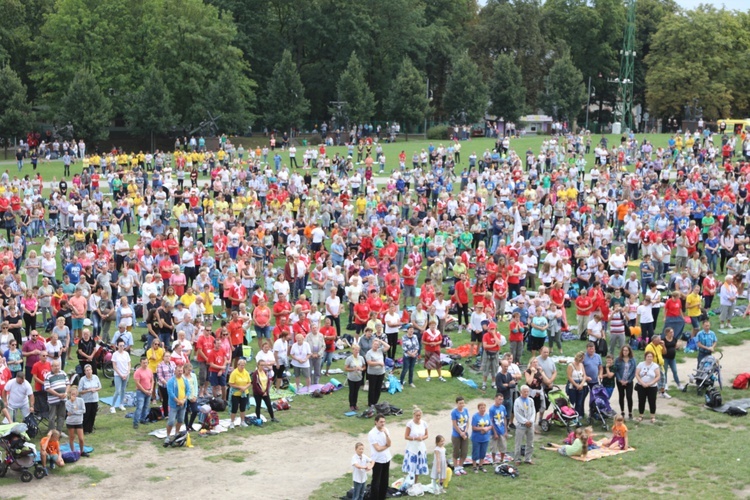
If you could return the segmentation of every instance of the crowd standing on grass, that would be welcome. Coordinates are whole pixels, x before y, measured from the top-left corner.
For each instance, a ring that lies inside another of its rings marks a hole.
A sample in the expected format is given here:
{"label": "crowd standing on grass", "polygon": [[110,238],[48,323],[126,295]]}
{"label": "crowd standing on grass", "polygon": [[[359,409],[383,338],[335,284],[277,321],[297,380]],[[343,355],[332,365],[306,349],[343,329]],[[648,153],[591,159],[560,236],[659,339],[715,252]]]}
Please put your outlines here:
{"label": "crowd standing on grass", "polygon": [[[94,431],[101,341],[111,349],[116,393],[111,412],[122,411],[133,365],[140,365],[136,383],[141,425],[146,410],[159,399],[170,424],[182,425],[197,396],[231,399],[233,413],[245,413],[250,391],[257,402],[267,400],[270,386],[278,387],[287,363],[296,386],[315,384],[329,367],[342,337],[358,347],[346,361],[350,410],[359,410],[358,388],[368,389],[368,406],[378,403],[387,367],[401,356],[410,391],[416,389],[412,370],[420,364],[428,371],[423,383],[445,382],[440,369],[449,339],[469,341],[484,376],[500,395],[509,424],[525,442],[525,460],[530,463],[535,424],[544,412],[552,379],[548,356],[571,331],[589,345],[567,368],[567,391],[581,415],[590,388],[614,378],[622,414],[632,415],[632,386],[638,394],[640,415],[647,401],[653,417],[657,395],[668,399],[666,367],[672,367],[677,341],[696,335],[701,357],[717,348],[710,325],[699,328],[717,294],[721,327],[731,327],[737,299],[746,295],[750,278],[747,247],[750,242],[750,137],[713,133],[707,129],[681,131],[660,145],[627,133],[611,143],[605,136],[597,142],[587,131],[545,137],[539,150],[516,151],[513,137],[498,137],[493,148],[474,152],[469,142],[456,139],[386,159],[376,136],[358,132],[343,153],[272,136],[268,146],[245,149],[222,135],[216,150],[208,151],[204,137],[178,141],[173,152],[92,151],[81,141],[56,141],[20,155],[17,172],[0,175],[0,271],[4,402],[14,419],[26,415],[42,402],[50,408],[50,430],[61,431],[65,419],[80,412],[79,402],[66,411],[70,401],[84,401],[84,420],[71,419],[68,427],[78,437]],[[459,471],[469,443],[491,443],[501,455],[505,448],[482,415],[479,426],[464,417],[453,428],[454,454]],[[254,371],[239,362],[253,335],[264,354]],[[37,163],[61,157],[65,167],[60,178],[42,179]],[[132,329],[145,323],[145,361],[131,363],[131,352],[141,344]],[[639,328],[648,356],[638,365],[628,340]],[[77,363],[79,394],[73,397],[63,366]],[[197,384],[186,381],[183,367],[197,364]],[[665,343],[655,329],[663,308]],[[388,460],[378,451],[374,471]],[[568,323],[567,311],[575,311],[575,324]],[[584,156],[593,147],[594,163]]]}

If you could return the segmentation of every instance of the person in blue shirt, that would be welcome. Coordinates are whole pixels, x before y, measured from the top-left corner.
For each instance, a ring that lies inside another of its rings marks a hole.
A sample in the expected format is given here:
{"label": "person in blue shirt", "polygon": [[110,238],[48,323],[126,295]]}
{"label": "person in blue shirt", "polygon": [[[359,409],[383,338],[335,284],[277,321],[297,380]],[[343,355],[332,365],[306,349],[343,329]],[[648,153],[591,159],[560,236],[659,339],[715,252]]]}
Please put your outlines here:
{"label": "person in blue shirt", "polygon": [[459,395],[456,399],[456,407],[451,411],[452,430],[451,439],[453,451],[454,474],[459,475],[467,474],[463,467],[463,463],[467,456],[469,439],[468,433],[469,413],[465,406],[465,399]]}
{"label": "person in blue shirt", "polygon": [[490,416],[487,412],[487,407],[486,403],[482,402],[478,404],[478,412],[473,415],[471,420],[472,428],[471,440],[472,442],[472,461],[475,474],[480,471],[487,472],[485,468],[486,463],[485,458],[492,435],[493,427]]}
{"label": "person in blue shirt", "polygon": [[713,354],[715,350],[717,342],[716,334],[710,329],[710,322],[706,320],[703,324],[703,329],[696,335],[696,340],[698,351],[697,365],[699,368],[703,359],[708,356]]}
{"label": "person in blue shirt", "polygon": [[78,261],[77,257],[75,255],[70,263],[66,266],[64,270],[66,275],[70,278],[70,282],[75,285],[79,283],[82,267]]}
{"label": "person in blue shirt", "polygon": [[[583,362],[585,373],[585,378],[588,386],[584,388],[584,400],[592,387],[600,384],[603,372],[603,364],[600,355],[595,352],[595,344],[592,342],[588,342],[585,354],[584,355]],[[590,406],[594,403],[590,401]]]}
{"label": "person in blue shirt", "polygon": [[[507,448],[507,410],[504,401],[504,395],[498,392],[495,397],[493,406],[490,407],[489,412],[490,419],[492,423],[492,437],[490,447],[490,452],[494,463],[500,463],[504,462],[505,455]],[[499,462],[496,457],[499,453]]]}
{"label": "person in blue shirt", "polygon": [[278,171],[281,167],[281,163],[282,159],[280,154],[277,152],[274,157],[273,159],[274,161],[275,170]]}

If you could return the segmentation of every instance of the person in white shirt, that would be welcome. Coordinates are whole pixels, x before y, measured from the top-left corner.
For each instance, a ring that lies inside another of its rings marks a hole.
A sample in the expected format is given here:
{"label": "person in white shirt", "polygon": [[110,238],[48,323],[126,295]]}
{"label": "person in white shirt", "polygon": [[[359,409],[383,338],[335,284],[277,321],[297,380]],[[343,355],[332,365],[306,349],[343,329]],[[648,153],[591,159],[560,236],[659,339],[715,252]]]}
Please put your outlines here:
{"label": "person in white shirt", "polygon": [[385,425],[385,416],[378,414],[375,418],[375,427],[368,433],[368,441],[371,447],[371,458],[374,462],[371,489],[371,498],[380,500],[385,498],[387,489],[389,485],[389,472],[391,457],[390,446],[391,448],[391,439],[390,434]]}
{"label": "person in white shirt", "polygon": [[340,337],[341,333],[340,319],[341,307],[341,301],[337,294],[337,288],[331,288],[331,293],[326,299],[325,303],[326,315],[336,327],[337,337]]}
{"label": "person in white shirt", "polygon": [[367,481],[367,472],[373,469],[374,463],[371,459],[364,454],[364,445],[359,441],[355,446],[355,453],[352,458],[352,473],[353,487],[352,500],[362,500],[364,497],[365,489]]}
{"label": "person in white shirt", "polygon": [[472,348],[472,353],[478,357],[479,357],[480,348],[482,343],[482,334],[483,336],[482,322],[486,320],[487,316],[484,312],[484,303],[477,303],[470,317],[468,329],[471,334],[471,342],[476,344],[476,352]]}
{"label": "person in white shirt", "polygon": [[295,378],[296,387],[298,392],[300,388],[300,377],[304,375],[308,388],[311,384],[310,371],[310,359],[312,352],[309,343],[305,342],[305,337],[299,333],[296,337],[296,341],[290,349],[289,354]]}
{"label": "person in white shirt", "polygon": [[588,341],[596,343],[599,340],[603,338],[603,331],[602,318],[600,312],[595,312],[592,319],[590,320],[587,325]]}

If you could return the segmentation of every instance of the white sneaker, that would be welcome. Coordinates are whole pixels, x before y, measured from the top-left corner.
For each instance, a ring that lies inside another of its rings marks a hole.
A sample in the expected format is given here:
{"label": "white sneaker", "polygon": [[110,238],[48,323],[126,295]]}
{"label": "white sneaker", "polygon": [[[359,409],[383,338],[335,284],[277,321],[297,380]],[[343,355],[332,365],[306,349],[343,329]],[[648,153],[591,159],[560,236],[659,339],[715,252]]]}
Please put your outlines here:
{"label": "white sneaker", "polygon": [[123,406],[121,406],[120,405],[119,410],[125,412],[126,410],[127,409]]}
{"label": "white sneaker", "polygon": [[243,421],[240,423],[240,427],[246,428],[244,427],[249,427],[247,423],[244,421]]}
{"label": "white sneaker", "polygon": [[439,380],[442,382],[446,382],[446,379],[441,376],[440,378],[439,376]]}
{"label": "white sneaker", "polygon": [[426,380],[426,382],[430,382],[431,381],[431,377],[427,377]]}
{"label": "white sneaker", "polygon": [[662,396],[667,399],[671,399],[672,398],[666,391],[662,393]]}
{"label": "white sneaker", "polygon": [[233,428],[234,430],[235,426],[234,422],[230,422],[228,429],[232,430]]}
{"label": "white sneaker", "polygon": [[116,412],[116,411],[115,407],[111,407],[110,409],[110,413],[113,414],[117,413]]}
{"label": "white sneaker", "polygon": [[411,383],[408,385],[412,388],[416,388],[415,384]]}

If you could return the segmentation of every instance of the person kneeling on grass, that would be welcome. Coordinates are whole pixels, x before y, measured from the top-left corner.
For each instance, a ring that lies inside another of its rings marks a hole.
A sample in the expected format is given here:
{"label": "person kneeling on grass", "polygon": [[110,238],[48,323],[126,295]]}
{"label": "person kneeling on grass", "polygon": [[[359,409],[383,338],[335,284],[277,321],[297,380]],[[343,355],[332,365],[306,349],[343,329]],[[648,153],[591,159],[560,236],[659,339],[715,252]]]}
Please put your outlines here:
{"label": "person kneeling on grass", "polygon": [[575,431],[575,439],[573,443],[569,445],[560,445],[549,443],[547,446],[553,449],[556,449],[560,455],[570,457],[579,456],[586,457],[588,449],[587,438],[584,430],[582,427],[578,427]]}
{"label": "person kneeling on grass", "polygon": [[48,460],[59,467],[64,467],[65,464],[61,456],[59,442],[60,432],[56,430],[51,430],[45,437],[41,439],[40,446],[41,462],[45,472],[45,476],[49,474],[47,467]]}

